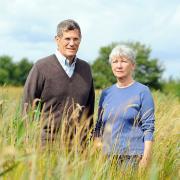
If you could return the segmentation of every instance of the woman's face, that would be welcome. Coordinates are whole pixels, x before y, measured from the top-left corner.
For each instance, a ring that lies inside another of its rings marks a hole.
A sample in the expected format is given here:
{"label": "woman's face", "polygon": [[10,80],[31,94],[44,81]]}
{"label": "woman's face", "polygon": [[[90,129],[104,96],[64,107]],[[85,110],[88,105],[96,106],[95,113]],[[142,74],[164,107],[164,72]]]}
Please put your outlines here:
{"label": "woman's face", "polygon": [[111,61],[111,65],[114,76],[118,79],[124,79],[132,77],[132,74],[135,68],[135,64],[125,56],[114,56]]}

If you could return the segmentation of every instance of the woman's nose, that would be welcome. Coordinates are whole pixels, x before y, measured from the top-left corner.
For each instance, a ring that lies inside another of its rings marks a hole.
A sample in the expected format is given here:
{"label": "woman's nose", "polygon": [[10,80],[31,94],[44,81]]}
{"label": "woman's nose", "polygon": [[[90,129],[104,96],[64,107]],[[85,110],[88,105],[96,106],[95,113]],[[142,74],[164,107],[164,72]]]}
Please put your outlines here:
{"label": "woman's nose", "polygon": [[120,62],[118,62],[117,65],[118,67],[122,67],[122,63]]}

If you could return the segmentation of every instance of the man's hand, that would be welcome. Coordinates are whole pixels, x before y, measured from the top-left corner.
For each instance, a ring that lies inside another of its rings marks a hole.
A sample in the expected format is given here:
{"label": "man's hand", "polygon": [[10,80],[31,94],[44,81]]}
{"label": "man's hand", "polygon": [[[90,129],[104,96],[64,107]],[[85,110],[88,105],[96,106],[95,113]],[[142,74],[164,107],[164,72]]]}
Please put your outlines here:
{"label": "man's hand", "polygon": [[95,138],[94,143],[94,147],[99,149],[102,148],[102,142],[101,138]]}

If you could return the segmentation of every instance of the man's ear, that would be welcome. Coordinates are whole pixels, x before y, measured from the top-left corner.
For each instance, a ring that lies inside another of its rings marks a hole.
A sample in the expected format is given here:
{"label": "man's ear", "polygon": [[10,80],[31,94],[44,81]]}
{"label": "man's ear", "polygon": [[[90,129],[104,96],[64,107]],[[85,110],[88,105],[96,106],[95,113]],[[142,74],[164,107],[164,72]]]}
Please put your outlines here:
{"label": "man's ear", "polygon": [[56,42],[60,39],[58,38],[60,37],[56,36],[54,38]]}

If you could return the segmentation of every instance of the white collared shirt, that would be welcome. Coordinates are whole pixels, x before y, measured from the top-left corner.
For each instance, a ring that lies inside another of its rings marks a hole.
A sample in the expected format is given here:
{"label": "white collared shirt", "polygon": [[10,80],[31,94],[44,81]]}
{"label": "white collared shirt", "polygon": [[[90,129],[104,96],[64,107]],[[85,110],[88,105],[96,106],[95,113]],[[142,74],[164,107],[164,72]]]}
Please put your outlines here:
{"label": "white collared shirt", "polygon": [[77,59],[75,56],[74,60],[72,64],[70,64],[68,59],[63,56],[57,49],[55,54],[58,60],[62,66],[64,70],[67,74],[69,77],[73,77],[72,76],[74,72],[75,66]]}

